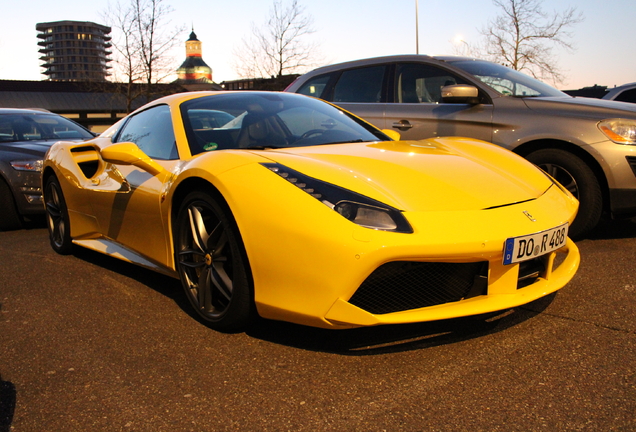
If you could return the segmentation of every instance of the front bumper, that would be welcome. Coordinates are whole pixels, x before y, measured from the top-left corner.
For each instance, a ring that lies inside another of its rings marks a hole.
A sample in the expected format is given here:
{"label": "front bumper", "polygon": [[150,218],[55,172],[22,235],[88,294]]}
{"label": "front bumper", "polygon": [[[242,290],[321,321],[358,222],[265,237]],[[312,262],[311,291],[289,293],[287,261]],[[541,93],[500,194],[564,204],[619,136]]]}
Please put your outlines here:
{"label": "front bumper", "polygon": [[[489,263],[487,282],[487,288],[483,294],[427,307],[384,314],[375,314],[354,305],[339,298],[325,315],[326,320],[336,326],[348,327],[367,326],[386,324],[398,324],[438,320],[493,312],[518,306],[528,303],[554,292],[568,283],[578,268],[580,261],[579,251],[573,241],[568,239],[565,247],[544,257],[546,262],[545,269],[531,285],[519,287],[519,264],[505,266],[499,261],[494,261]],[[556,265],[556,257],[561,254],[565,255],[563,261]],[[426,280],[421,287],[426,290]]]}
{"label": "front bumper", "polygon": [[26,215],[43,214],[44,210],[41,180],[41,172],[15,171],[11,175],[10,182],[19,214]]}
{"label": "front bumper", "polygon": [[627,145],[617,144],[610,141],[600,143],[588,146],[586,148],[600,164],[604,172],[609,190],[609,210],[613,216],[622,217],[628,217],[636,215],[636,145]]}

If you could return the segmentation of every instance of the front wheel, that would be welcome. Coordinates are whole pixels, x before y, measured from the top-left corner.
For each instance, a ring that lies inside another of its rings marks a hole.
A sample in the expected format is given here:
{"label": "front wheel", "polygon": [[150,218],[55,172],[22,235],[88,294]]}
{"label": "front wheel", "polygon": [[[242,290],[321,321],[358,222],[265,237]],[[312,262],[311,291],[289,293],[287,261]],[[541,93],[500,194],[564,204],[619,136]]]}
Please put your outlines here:
{"label": "front wheel", "polygon": [[51,247],[59,254],[71,254],[73,247],[70,232],[70,223],[67,206],[58,179],[53,175],[47,178],[44,187],[43,195],[45,206],[46,217]]}
{"label": "front wheel", "polygon": [[180,206],[175,229],[175,258],[182,285],[189,300],[199,316],[208,322],[213,329],[224,331],[239,331],[245,329],[254,315],[251,282],[247,260],[243,245],[234,222],[229,213],[207,194],[202,192],[191,192]]}
{"label": "front wheel", "polygon": [[597,179],[590,167],[582,160],[573,154],[561,149],[542,149],[529,154],[526,159],[538,166],[549,174],[574,195],[580,202],[578,213],[569,230],[569,236],[575,239],[580,238],[597,225],[601,220],[603,200],[601,188]]}

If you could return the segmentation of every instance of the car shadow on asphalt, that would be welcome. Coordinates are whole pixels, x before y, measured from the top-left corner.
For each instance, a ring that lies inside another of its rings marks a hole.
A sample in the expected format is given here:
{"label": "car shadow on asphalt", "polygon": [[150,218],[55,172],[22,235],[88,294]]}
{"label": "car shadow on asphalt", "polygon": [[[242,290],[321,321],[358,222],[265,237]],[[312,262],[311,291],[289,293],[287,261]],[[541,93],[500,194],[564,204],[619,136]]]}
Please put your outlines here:
{"label": "car shadow on asphalt", "polygon": [[[322,329],[284,322],[259,318],[244,332],[250,337],[305,350],[360,356],[415,350],[459,342],[480,337],[507,329],[540,314],[555,299],[553,294],[523,306],[489,314],[430,322],[412,324],[388,325],[343,330]],[[178,280],[84,248],[75,248],[74,256],[85,261],[134,280],[169,298],[195,321],[207,326],[207,323],[194,312],[183,291]]]}
{"label": "car shadow on asphalt", "polygon": [[283,322],[261,319],[246,332],[251,337],[301,349],[353,356],[365,356],[425,349],[477,338],[501,331],[533,318],[544,311],[554,299],[554,293],[526,305],[489,314],[413,324],[387,325],[351,329],[337,330],[315,328]]}
{"label": "car shadow on asphalt", "polygon": [[1,374],[0,377],[0,432],[10,432],[16,405],[16,389],[14,384],[8,381],[3,381]]}
{"label": "car shadow on asphalt", "polygon": [[[143,267],[91,250],[81,247],[76,246],[73,250],[73,256],[86,262],[103,268],[136,281],[171,299],[184,310],[188,310],[190,306],[186,297],[182,293],[181,285],[179,280]],[[195,317],[194,312],[190,315]]]}
{"label": "car shadow on asphalt", "polygon": [[631,219],[602,220],[597,227],[588,234],[585,238],[590,240],[617,239],[636,238],[636,218],[629,218]]}

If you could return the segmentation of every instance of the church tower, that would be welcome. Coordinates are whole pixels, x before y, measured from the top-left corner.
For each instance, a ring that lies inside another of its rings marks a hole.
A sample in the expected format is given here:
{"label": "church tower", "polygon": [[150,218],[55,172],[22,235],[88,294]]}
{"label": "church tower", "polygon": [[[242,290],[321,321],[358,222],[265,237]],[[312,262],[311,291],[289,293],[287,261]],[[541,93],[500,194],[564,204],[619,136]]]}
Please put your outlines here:
{"label": "church tower", "polygon": [[178,81],[183,84],[194,84],[213,83],[212,76],[212,69],[202,60],[202,50],[201,43],[192,29],[192,31],[186,43],[186,59],[181,66],[177,69]]}

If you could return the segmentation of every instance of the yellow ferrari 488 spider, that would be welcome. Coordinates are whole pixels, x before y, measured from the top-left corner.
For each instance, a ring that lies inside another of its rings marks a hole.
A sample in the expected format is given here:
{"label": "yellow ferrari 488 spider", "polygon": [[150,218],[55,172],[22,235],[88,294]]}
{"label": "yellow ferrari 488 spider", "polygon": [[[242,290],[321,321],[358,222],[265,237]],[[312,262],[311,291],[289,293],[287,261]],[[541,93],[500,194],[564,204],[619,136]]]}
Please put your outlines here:
{"label": "yellow ferrari 488 spider", "polygon": [[443,138],[402,142],[329,103],[297,94],[260,92],[200,92],[173,95],[154,101],[125,118],[98,137],[84,142],[58,142],[50,148],[43,167],[43,190],[52,249],[68,254],[78,245],[179,278],[191,304],[212,328],[231,332],[243,328],[256,316],[327,328],[341,328],[427,321],[491,312],[522,305],[560,289],[571,280],[579,265],[579,251],[566,234],[579,206],[575,198],[544,172],[502,147],[468,138]]}

